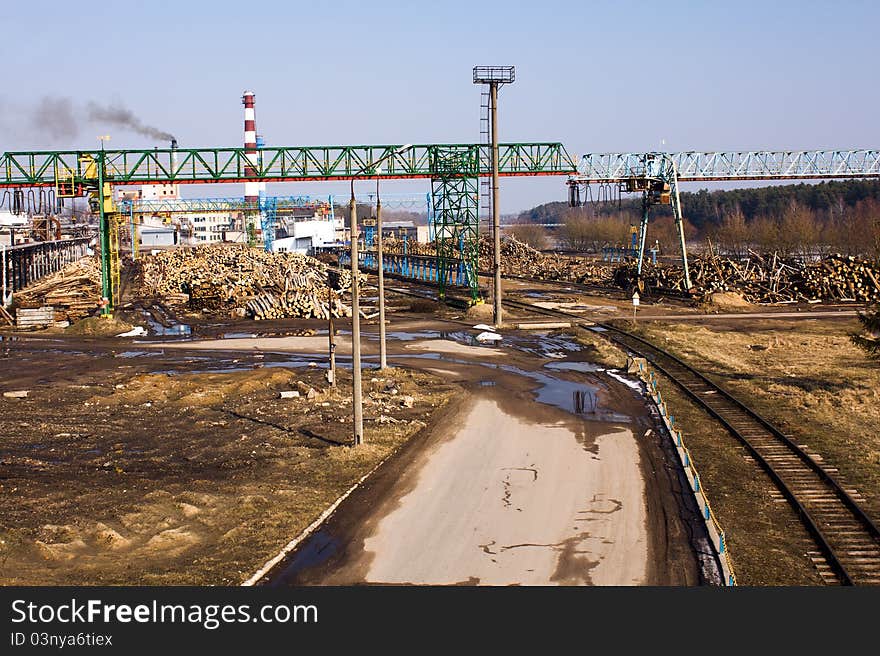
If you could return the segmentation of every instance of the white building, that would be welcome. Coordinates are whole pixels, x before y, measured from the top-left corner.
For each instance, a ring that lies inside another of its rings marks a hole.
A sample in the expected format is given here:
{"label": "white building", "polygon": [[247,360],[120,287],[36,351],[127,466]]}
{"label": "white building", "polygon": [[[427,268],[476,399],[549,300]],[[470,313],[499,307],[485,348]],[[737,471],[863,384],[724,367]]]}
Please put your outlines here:
{"label": "white building", "polygon": [[332,244],[337,241],[335,222],[325,219],[319,219],[307,220],[282,221],[276,232],[276,237],[272,244],[272,252],[296,252],[306,254],[314,248],[318,248]]}
{"label": "white building", "polygon": [[173,184],[157,184],[153,185],[144,185],[137,187],[120,186],[116,188],[116,198],[118,201],[129,200],[171,200],[179,198],[179,185]]}
{"label": "white building", "polygon": [[225,241],[229,240],[227,233],[232,230],[234,220],[231,213],[210,212],[201,214],[191,213],[174,214],[183,224],[188,223],[191,229],[191,242],[195,245]]}

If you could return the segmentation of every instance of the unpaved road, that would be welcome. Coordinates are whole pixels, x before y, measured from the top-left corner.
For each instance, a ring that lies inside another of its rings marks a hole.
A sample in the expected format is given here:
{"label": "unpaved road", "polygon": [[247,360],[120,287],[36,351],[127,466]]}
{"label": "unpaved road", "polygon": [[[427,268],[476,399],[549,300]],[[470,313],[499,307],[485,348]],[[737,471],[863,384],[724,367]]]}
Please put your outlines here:
{"label": "unpaved road", "polygon": [[[537,358],[507,347],[493,351],[506,357],[470,360],[465,353],[431,355],[428,370],[469,387],[469,398],[450,410],[428,436],[411,444],[341,505],[328,521],[262,581],[273,585],[295,584],[347,585],[358,584],[609,585],[694,584],[706,580],[695,551],[701,547],[675,472],[652,433],[645,435],[652,422],[636,393],[601,372],[548,371]],[[405,354],[421,351],[427,340],[396,348],[398,359],[421,357]],[[578,393],[587,399],[582,409],[572,398]],[[536,348],[524,342],[519,347]]]}
{"label": "unpaved road", "polygon": [[597,454],[587,451],[568,427],[550,424],[535,425],[504,413],[495,401],[481,397],[467,410],[455,435],[436,450],[416,475],[415,487],[379,522],[376,532],[365,541],[362,559],[368,563],[364,580],[373,583],[451,584],[472,581],[492,585],[568,583],[615,585],[644,583],[648,554],[644,486],[640,477],[638,447],[631,432],[625,429],[596,439]]}

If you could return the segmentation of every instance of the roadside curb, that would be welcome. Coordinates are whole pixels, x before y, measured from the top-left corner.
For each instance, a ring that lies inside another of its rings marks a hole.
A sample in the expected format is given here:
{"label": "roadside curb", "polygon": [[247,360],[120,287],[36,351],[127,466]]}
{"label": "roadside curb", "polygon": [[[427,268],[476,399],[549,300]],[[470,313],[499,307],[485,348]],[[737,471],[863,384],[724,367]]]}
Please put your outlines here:
{"label": "roadside curb", "polygon": [[315,531],[327,519],[331,516],[340,505],[404,446],[416,437],[427,426],[423,425],[406,440],[396,447],[359,479],[330,505],[308,526],[299,534],[288,542],[277,555],[268,560],[261,568],[240,585],[242,587],[251,587],[256,585],[280,562]]}
{"label": "roadside curb", "polygon": [[627,365],[627,372],[638,376],[646,385],[648,395],[655,405],[662,421],[667,430],[689,483],[695,500],[721,567],[725,586],[737,586],[725,533],[713,512],[708,498],[701,484],[699,474],[683,439],[681,429],[676,425],[674,416],[670,415],[657,383],[657,376],[648,366],[646,359],[637,357],[629,357]]}

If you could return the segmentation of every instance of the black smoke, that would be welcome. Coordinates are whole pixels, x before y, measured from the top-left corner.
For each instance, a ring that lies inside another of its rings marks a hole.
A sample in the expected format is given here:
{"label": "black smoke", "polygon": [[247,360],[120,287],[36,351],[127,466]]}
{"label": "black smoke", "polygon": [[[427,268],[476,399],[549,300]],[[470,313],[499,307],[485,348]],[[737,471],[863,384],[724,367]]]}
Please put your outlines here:
{"label": "black smoke", "polygon": [[91,101],[87,107],[89,121],[100,124],[107,124],[128,129],[138,134],[159,140],[168,141],[173,140],[175,135],[144,123],[130,110],[118,104],[103,106]]}

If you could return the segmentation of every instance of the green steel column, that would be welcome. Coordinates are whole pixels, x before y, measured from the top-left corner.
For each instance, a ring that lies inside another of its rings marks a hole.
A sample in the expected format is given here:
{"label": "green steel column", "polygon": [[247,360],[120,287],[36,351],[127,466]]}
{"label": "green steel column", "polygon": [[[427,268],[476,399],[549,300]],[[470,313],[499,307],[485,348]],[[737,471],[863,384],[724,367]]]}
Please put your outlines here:
{"label": "green steel column", "polygon": [[110,250],[109,219],[105,212],[104,203],[104,182],[105,158],[103,149],[97,157],[97,164],[98,186],[97,195],[99,207],[99,231],[101,255],[102,295],[102,301],[107,300],[102,310],[102,315],[109,315],[112,310],[112,285],[110,267]]}

